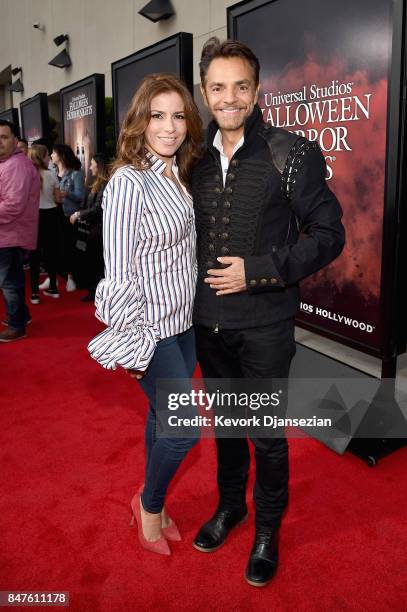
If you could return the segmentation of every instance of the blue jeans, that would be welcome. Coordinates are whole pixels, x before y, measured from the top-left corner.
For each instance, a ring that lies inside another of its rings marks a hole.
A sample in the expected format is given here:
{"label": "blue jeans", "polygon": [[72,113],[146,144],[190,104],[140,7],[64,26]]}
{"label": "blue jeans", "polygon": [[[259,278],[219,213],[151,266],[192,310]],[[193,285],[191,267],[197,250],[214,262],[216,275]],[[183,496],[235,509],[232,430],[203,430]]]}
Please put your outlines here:
{"label": "blue jeans", "polygon": [[0,288],[2,291],[6,305],[7,317],[10,328],[19,329],[25,329],[26,323],[30,318],[30,314],[25,302],[25,275],[23,270],[25,250],[19,247],[0,247]]}
{"label": "blue jeans", "polygon": [[156,437],[156,379],[191,379],[196,366],[195,340],[193,327],[185,332],[158,342],[154,356],[149,366],[146,375],[139,381],[150,402],[145,433],[146,459],[146,468],[144,488],[142,495],[142,503],[145,510],[152,513],[160,513],[164,505],[164,501],[168,486],[185,456],[192,446],[197,442],[197,438],[172,438]]}

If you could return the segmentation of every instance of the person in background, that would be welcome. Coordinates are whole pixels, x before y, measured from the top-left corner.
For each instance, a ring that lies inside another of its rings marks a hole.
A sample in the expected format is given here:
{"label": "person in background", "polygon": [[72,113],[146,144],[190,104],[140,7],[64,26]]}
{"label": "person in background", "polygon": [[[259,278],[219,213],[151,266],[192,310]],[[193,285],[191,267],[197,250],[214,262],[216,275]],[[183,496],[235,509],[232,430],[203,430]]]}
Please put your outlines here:
{"label": "person in background", "polygon": [[25,302],[25,277],[23,267],[25,251],[36,247],[40,192],[40,179],[39,174],[31,162],[18,147],[17,128],[13,123],[0,119],[0,287],[6,304],[7,316],[6,323],[9,327],[0,333],[0,342],[9,342],[26,337],[26,325],[31,319],[29,311]]}
{"label": "person in background", "polygon": [[40,138],[33,141],[31,146],[39,145],[43,145],[47,148],[49,156],[49,161],[48,168],[57,178],[57,169],[53,162],[52,161],[51,156],[53,149],[52,145],[50,140],[46,138]]}
{"label": "person in background", "polygon": [[59,213],[62,248],[62,267],[67,277],[66,290],[68,292],[76,290],[76,286],[73,276],[73,272],[75,257],[76,232],[74,227],[70,222],[71,215],[80,209],[85,197],[84,174],[82,169],[80,160],[75,156],[72,150],[68,145],[62,144],[57,144],[53,146],[51,158],[57,169],[60,182],[60,204]]}
{"label": "person in background", "polygon": [[19,138],[17,144],[17,149],[21,150],[26,156],[28,153],[28,141],[24,138]]}
{"label": "person in background", "polygon": [[[17,149],[21,150],[27,157],[29,147],[28,142],[25,138],[18,138]],[[24,257],[24,263],[23,268],[24,270],[29,269],[29,252],[27,251]]]}
{"label": "person in background", "polygon": [[201,151],[202,125],[196,105],[186,86],[172,74],[156,74],[144,78],[132,101],[122,126],[118,142],[118,157],[113,167],[114,172],[105,190],[103,201],[103,227],[105,274],[96,291],[96,315],[109,327],[90,342],[88,348],[92,357],[107,369],[125,368],[132,378],[138,379],[150,402],[145,434],[146,454],[145,481],[131,501],[133,516],[137,519],[140,544],[150,551],[166,555],[171,554],[167,540],[181,540],[178,529],[168,516],[165,507],[167,489],[183,459],[198,438],[167,438],[157,435],[157,380],[164,378],[176,379],[179,386],[186,378],[188,386],[196,366],[194,332],[192,326],[192,311],[196,278],[195,231],[193,206],[189,191],[191,171]]}
{"label": "person in background", "polygon": [[81,301],[86,302],[94,301],[96,289],[97,285],[103,276],[104,269],[103,250],[103,228],[102,197],[108,180],[107,161],[104,154],[98,153],[92,157],[90,165],[90,170],[94,180],[91,190],[86,199],[86,208],[77,211],[71,215],[70,220],[71,224],[75,224],[79,220],[86,221],[90,226],[90,230],[87,241],[86,248],[86,256],[89,282],[88,289],[88,294],[81,298]]}
{"label": "person in background", "polygon": [[33,145],[28,152],[28,156],[40,174],[41,185],[39,226],[37,248],[31,255],[30,263],[31,295],[31,304],[39,304],[39,286],[40,264],[43,260],[51,284],[48,289],[44,290],[44,294],[54,298],[59,298],[59,293],[56,282],[57,268],[57,245],[58,219],[56,202],[60,199],[58,178],[48,169],[49,163],[49,155],[47,147],[43,145]]}
{"label": "person in background", "polygon": [[43,145],[47,148],[49,155],[50,156],[52,152],[52,146],[47,138],[41,138],[34,140],[31,145],[32,146],[39,145]]}

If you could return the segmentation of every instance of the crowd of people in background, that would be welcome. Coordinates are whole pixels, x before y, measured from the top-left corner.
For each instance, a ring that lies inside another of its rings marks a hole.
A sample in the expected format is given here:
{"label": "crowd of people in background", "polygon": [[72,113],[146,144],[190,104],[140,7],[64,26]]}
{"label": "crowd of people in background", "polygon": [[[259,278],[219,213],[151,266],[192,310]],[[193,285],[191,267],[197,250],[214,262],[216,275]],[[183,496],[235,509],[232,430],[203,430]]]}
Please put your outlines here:
{"label": "crowd of people in background", "polygon": [[[6,329],[0,332],[0,342],[10,342],[26,336],[26,327],[32,318],[25,299],[25,267],[29,266],[31,290],[30,302],[34,305],[39,305],[42,297],[58,299],[61,295],[59,284],[68,292],[76,291],[77,287],[85,288],[89,291],[80,301],[93,301],[97,284],[103,276],[102,207],[103,192],[108,180],[108,165],[104,154],[95,154],[91,160],[90,169],[93,180],[92,184],[85,186],[85,173],[80,160],[67,144],[51,144],[45,139],[35,140],[30,147],[26,139],[19,138],[16,125],[0,119],[0,285],[6,305],[7,316],[3,323]],[[41,270],[48,275],[40,285]]]}

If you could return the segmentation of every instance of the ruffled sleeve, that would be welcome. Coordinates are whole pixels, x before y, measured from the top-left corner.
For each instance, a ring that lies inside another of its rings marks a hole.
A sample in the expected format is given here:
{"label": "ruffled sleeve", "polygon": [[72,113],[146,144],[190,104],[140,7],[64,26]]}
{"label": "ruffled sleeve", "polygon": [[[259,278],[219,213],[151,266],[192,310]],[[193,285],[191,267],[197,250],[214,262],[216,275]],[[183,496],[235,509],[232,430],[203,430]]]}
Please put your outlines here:
{"label": "ruffled sleeve", "polygon": [[142,199],[140,186],[130,178],[120,174],[113,177],[106,188],[103,200],[103,235],[105,268],[105,278],[98,284],[95,300],[97,318],[109,327],[89,342],[88,349],[92,357],[107,369],[115,369],[119,366],[129,369],[144,371],[148,366],[153,356],[159,336],[158,324],[152,324],[146,321],[145,298],[140,288],[135,261],[135,254],[138,238],[142,212]]}

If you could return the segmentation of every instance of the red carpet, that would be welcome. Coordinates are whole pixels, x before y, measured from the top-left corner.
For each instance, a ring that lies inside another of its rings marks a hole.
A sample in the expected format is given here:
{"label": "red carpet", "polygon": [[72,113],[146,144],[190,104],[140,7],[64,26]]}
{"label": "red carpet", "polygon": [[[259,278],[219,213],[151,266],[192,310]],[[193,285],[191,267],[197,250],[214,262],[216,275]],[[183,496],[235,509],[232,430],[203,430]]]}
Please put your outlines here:
{"label": "red carpet", "polygon": [[348,453],[341,458],[311,439],[291,440],[291,499],[281,538],[281,566],[273,583],[264,589],[251,588],[242,578],[252,539],[253,518],[233,534],[225,547],[213,554],[198,553],[190,545],[199,524],[209,517],[216,504],[214,442],[205,440],[191,451],[172,487],[168,505],[184,536],[183,542],[172,544],[173,555],[167,559],[140,549],[135,529],[129,527],[130,513],[129,500],[143,478],[143,423],[147,404],[134,382],[122,372],[106,372],[88,357],[86,343],[101,327],[93,316],[93,306],[79,302],[80,292],[63,294],[59,301],[44,296],[40,305],[31,307],[33,322],[28,328],[29,338],[10,344],[0,345],[1,385],[1,431],[0,466],[2,477],[2,493],[0,503],[1,538],[0,590],[70,591],[71,610],[89,612],[153,610],[214,611],[326,611],[347,610],[381,612],[406,610],[407,594],[407,527],[406,514],[407,486],[407,448],[381,460],[373,470]]}

